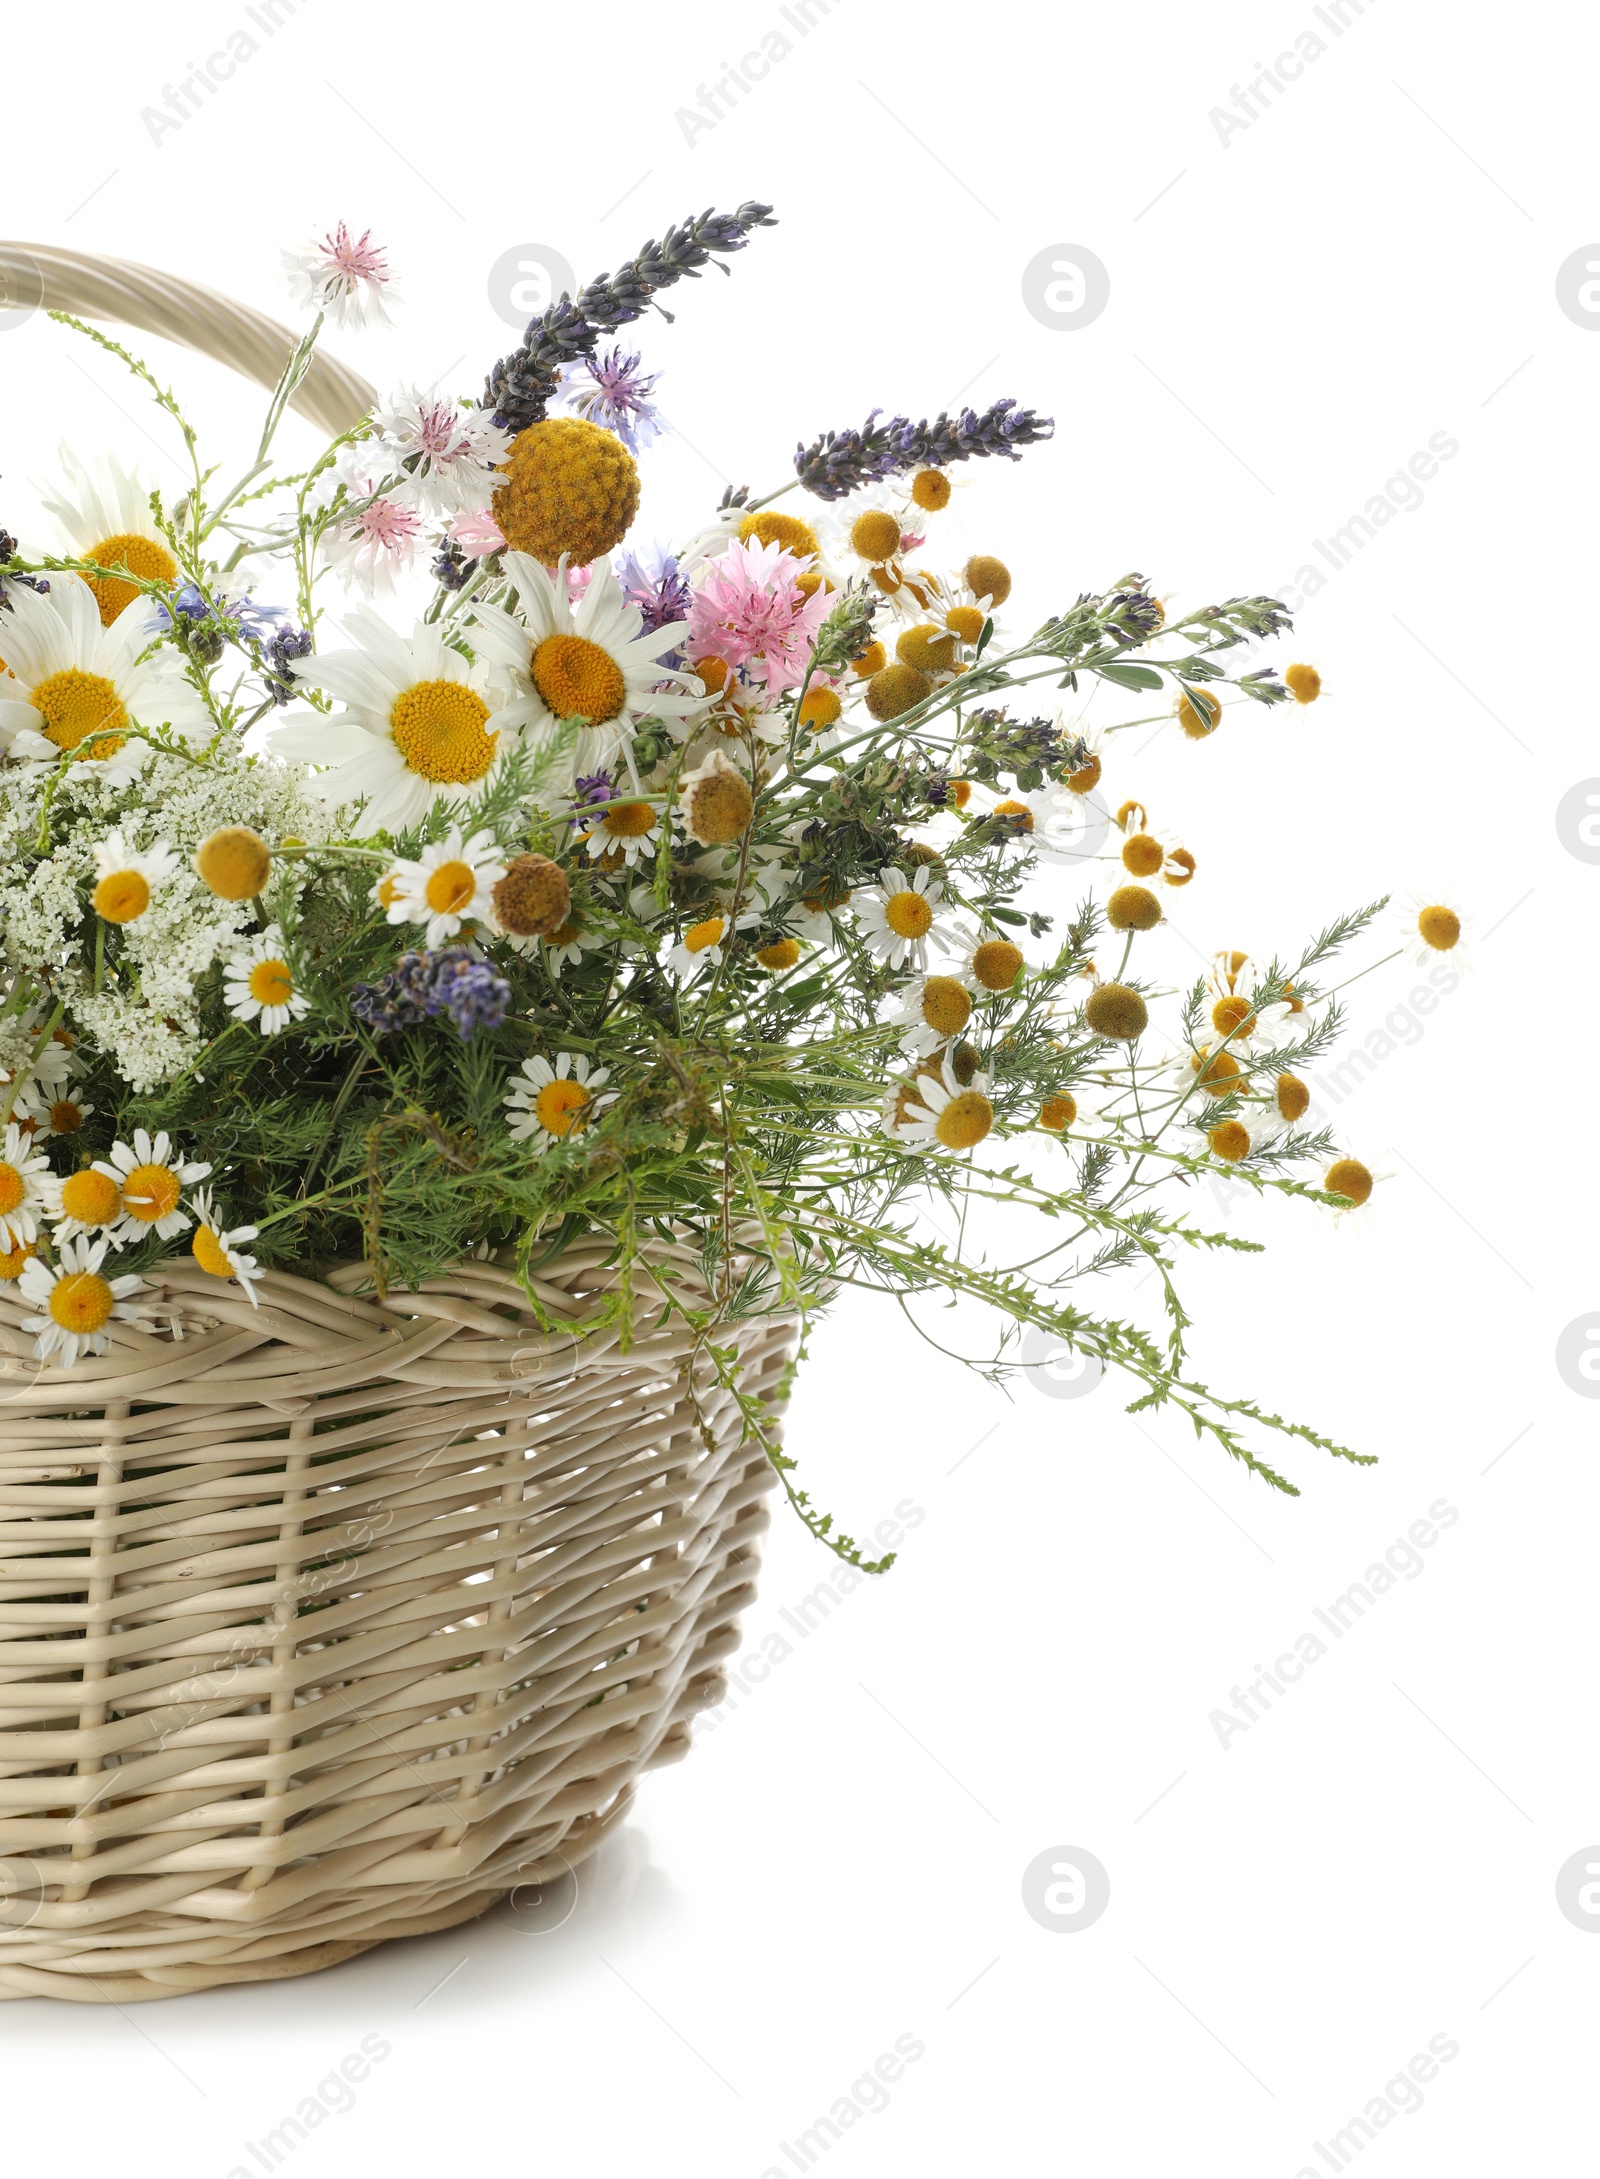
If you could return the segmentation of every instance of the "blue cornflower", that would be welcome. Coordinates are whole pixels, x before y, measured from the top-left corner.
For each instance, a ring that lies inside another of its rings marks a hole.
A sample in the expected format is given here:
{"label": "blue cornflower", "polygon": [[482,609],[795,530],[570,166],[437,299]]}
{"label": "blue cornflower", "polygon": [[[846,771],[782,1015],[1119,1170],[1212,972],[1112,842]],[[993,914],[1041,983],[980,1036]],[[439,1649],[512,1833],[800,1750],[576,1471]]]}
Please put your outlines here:
{"label": "blue cornflower", "polygon": [[650,398],[660,374],[643,372],[641,355],[618,346],[568,366],[562,375],[557,398],[576,414],[615,433],[633,454],[654,441],[665,428]]}

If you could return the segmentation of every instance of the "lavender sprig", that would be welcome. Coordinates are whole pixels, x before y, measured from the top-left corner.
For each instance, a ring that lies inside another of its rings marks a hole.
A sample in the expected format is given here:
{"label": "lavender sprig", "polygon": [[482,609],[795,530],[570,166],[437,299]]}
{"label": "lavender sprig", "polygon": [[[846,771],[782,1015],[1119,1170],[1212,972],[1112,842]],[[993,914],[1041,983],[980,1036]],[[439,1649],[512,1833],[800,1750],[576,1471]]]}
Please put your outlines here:
{"label": "lavender sprig", "polygon": [[404,953],[393,970],[371,983],[356,984],[350,993],[351,1012],[377,1035],[391,1034],[448,1012],[464,1042],[479,1028],[499,1028],[512,998],[510,985],[491,964],[465,947],[455,946],[433,953],[422,951]]}
{"label": "lavender sprig", "polygon": [[878,424],[879,409],[871,412],[862,431],[827,432],[809,447],[797,447],[795,465],[802,487],[823,500],[840,500],[861,486],[919,467],[944,467],[957,461],[994,456],[1016,460],[1021,447],[1052,438],[1054,423],[1008,398],[996,401],[981,414],[967,407],[954,421],[943,411],[931,424],[897,416]]}
{"label": "lavender sprig", "polygon": [[521,346],[495,364],[486,381],[484,403],[501,427],[518,432],[543,417],[565,366],[593,354],[601,335],[640,319],[657,293],[684,277],[695,277],[716,255],[744,248],[751,229],[775,223],[769,206],[750,200],[728,215],[711,210],[667,229],[659,243],[651,239],[638,256],[613,274],[598,276],[573,299],[565,294],[529,323]]}

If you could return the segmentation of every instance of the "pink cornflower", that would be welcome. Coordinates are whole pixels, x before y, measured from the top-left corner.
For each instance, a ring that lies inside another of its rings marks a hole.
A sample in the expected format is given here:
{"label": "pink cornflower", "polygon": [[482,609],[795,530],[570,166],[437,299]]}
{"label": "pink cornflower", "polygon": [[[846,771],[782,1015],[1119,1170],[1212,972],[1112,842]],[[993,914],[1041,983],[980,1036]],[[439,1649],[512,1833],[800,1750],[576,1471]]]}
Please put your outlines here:
{"label": "pink cornflower", "polygon": [[460,545],[467,558],[483,558],[506,549],[506,541],[489,508],[483,507],[458,514],[449,525],[447,535]]}
{"label": "pink cornflower", "polygon": [[722,556],[708,562],[690,601],[687,653],[692,657],[716,656],[763,685],[771,697],[800,685],[818,629],[829,608],[829,596],[820,584],[809,598],[797,586],[809,562],[773,544],[734,542]]}
{"label": "pink cornflower", "polygon": [[346,519],[339,520],[323,533],[322,550],[329,563],[337,567],[346,584],[358,583],[368,594],[392,592],[397,574],[408,569],[424,539],[424,519],[404,489],[374,494],[384,479],[360,467],[361,456],[370,450],[353,446],[345,450],[334,466],[352,502],[368,502]]}
{"label": "pink cornflower", "polygon": [[299,308],[319,310],[339,329],[362,329],[372,318],[385,325],[392,323],[384,306],[383,290],[394,285],[384,251],[366,229],[355,239],[342,220],[333,232],[309,243],[303,250],[283,252],[283,262],[291,293]]}

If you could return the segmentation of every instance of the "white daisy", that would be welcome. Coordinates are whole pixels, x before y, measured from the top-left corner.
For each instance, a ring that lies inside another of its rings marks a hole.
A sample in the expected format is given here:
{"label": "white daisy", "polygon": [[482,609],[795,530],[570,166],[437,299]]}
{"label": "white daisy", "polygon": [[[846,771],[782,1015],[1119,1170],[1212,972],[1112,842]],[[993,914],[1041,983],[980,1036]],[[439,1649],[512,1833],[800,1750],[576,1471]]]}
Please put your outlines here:
{"label": "white daisy", "polygon": [[921,1057],[940,1048],[965,1028],[972,1011],[972,993],[966,980],[953,974],[934,974],[919,978],[903,995],[901,1005],[886,1017],[890,1024],[902,1029],[901,1046],[910,1056]]}
{"label": "white daisy", "polygon": [[[177,581],[178,565],[151,512],[149,489],[110,456],[87,468],[65,444],[58,455],[65,485],[59,496],[40,486],[41,503],[59,527],[65,556],[110,568],[122,567],[145,580],[167,585]],[[142,595],[136,584],[113,577],[89,577],[101,621],[108,626]]]}
{"label": "white daisy", "polygon": [[714,910],[687,928],[665,956],[665,965],[683,980],[689,980],[707,968],[715,970],[723,962],[725,945],[735,931],[754,926],[761,918],[753,911],[742,914],[735,922],[724,910]]}
{"label": "white daisy", "polygon": [[122,1219],[124,1209],[120,1182],[91,1164],[62,1177],[51,1176],[45,1183],[53,1240],[57,1243],[80,1236],[111,1237],[116,1245],[120,1245],[112,1231]]}
{"label": "white daisy", "polygon": [[373,321],[386,326],[391,324],[385,305],[385,292],[394,293],[394,281],[383,247],[374,242],[369,229],[354,238],[343,220],[331,232],[309,241],[301,250],[282,252],[283,266],[292,297],[299,309],[319,311],[339,329],[361,329]]}
{"label": "white daisy", "polygon": [[552,975],[558,978],[565,967],[579,963],[586,952],[603,948],[607,941],[601,932],[585,923],[580,910],[574,904],[569,910],[566,922],[546,939],[509,940],[518,950],[526,952],[539,945],[544,946],[546,963]]}
{"label": "white daisy", "polygon": [[150,905],[156,887],[165,882],[178,867],[180,858],[160,838],[144,851],[129,847],[120,829],[113,829],[94,849],[97,881],[90,899],[94,910],[105,921],[124,926],[139,919]]}
{"label": "white daisy", "polygon": [[1324,1191],[1340,1199],[1334,1210],[1336,1224],[1353,1219],[1357,1227],[1364,1227],[1370,1222],[1371,1214],[1368,1207],[1377,1184],[1391,1177],[1388,1173],[1371,1171],[1364,1163],[1347,1155],[1340,1155],[1322,1176],[1320,1184]]}
{"label": "white daisy", "polygon": [[134,723],[151,730],[165,726],[187,742],[209,737],[212,723],[200,698],[184,679],[176,653],[164,646],[142,661],[140,656],[156,629],[148,609],[125,610],[107,627],[89,585],[74,574],[55,574],[46,596],[16,584],[8,592],[3,651],[6,672],[0,675],[0,750],[12,758],[57,762],[64,751],[78,751],[91,734],[100,737],[81,749],[83,758],[105,764],[104,780],[121,785],[143,768],[149,745],[116,732]]}
{"label": "white daisy", "polygon": [[1239,1104],[1223,1119],[1208,1129],[1200,1129],[1197,1123],[1192,1123],[1190,1132],[1200,1135],[1197,1150],[1209,1151],[1210,1155],[1225,1163],[1237,1163],[1271,1140],[1279,1132],[1273,1109]]}
{"label": "white daisy", "polygon": [[929,935],[935,931],[936,911],[943,897],[943,883],[930,877],[926,865],[919,865],[911,875],[890,866],[880,870],[878,886],[859,895],[854,904],[864,940],[870,952],[893,968],[912,967],[920,970],[926,967]]}
{"label": "white daisy", "polygon": [[415,827],[438,800],[466,800],[483,793],[524,731],[516,706],[492,711],[483,673],[443,639],[438,627],[418,621],[408,641],[368,608],[356,607],[346,618],[360,648],[311,657],[290,668],[297,678],[334,695],[347,707],[334,717],[308,716],[283,727],[270,739],[273,754],[326,766],[310,784],[334,808],[365,799],[362,823],[367,834]]}
{"label": "white daisy", "polygon": [[494,423],[492,413],[482,407],[467,409],[438,391],[400,388],[387,408],[377,411],[373,420],[393,457],[393,464],[407,477],[422,512],[438,517],[488,508],[496,486],[505,480],[494,473],[506,462],[513,434]]}
{"label": "white daisy", "polygon": [[263,1035],[276,1036],[308,1011],[310,1000],[299,988],[281,929],[274,923],[253,936],[245,950],[225,964],[224,1002],[235,1019],[244,1023],[257,1022]]}
{"label": "white daisy", "polygon": [[1401,932],[1408,957],[1416,967],[1426,968],[1448,958],[1451,966],[1461,971],[1470,965],[1470,946],[1462,941],[1475,922],[1449,894],[1425,895],[1412,891],[1407,906],[1398,906],[1392,911],[1393,921]]}
{"label": "white daisy", "polygon": [[479,831],[463,844],[459,828],[453,828],[446,838],[425,847],[417,860],[399,859],[374,890],[390,924],[426,924],[425,943],[431,949],[457,934],[466,922],[487,923],[493,920],[492,890],[507,873],[493,834]]}
{"label": "white daisy", "polygon": [[39,1316],[24,1319],[22,1329],[37,1333],[34,1357],[43,1362],[59,1354],[61,1367],[71,1368],[83,1354],[105,1354],[111,1343],[106,1327],[111,1320],[137,1321],[142,1313],[127,1298],[142,1289],[143,1281],[134,1274],[107,1280],[100,1271],[110,1243],[67,1239],[58,1247],[59,1262],[51,1266],[35,1255],[24,1264],[19,1282],[21,1298],[42,1310]]}
{"label": "white daisy", "polygon": [[182,1189],[204,1179],[212,1169],[209,1162],[186,1161],[175,1153],[165,1131],[152,1138],[143,1128],[136,1130],[131,1147],[118,1139],[106,1160],[96,1160],[93,1169],[117,1182],[122,1194],[122,1214],[109,1237],[120,1246],[153,1233],[165,1240],[187,1229],[192,1220],[181,1204]]}
{"label": "white daisy", "polygon": [[8,1124],[0,1148],[0,1249],[7,1253],[38,1238],[37,1213],[47,1202],[48,1159],[41,1155],[30,1155],[32,1136],[13,1121]]}
{"label": "white daisy", "polygon": [[589,805],[573,812],[573,824],[588,825],[588,831],[578,833],[589,857],[602,863],[604,870],[633,869],[643,856],[654,856],[661,839],[659,810],[645,800],[619,797],[602,804]]}
{"label": "white daisy", "polygon": [[519,1140],[532,1140],[535,1147],[542,1150],[582,1129],[597,1112],[616,1101],[617,1091],[597,1094],[609,1079],[609,1069],[592,1068],[587,1057],[560,1052],[554,1065],[541,1055],[529,1058],[513,1078],[505,1099],[511,1136]]}
{"label": "white daisy", "polygon": [[539,745],[550,741],[563,719],[583,719],[564,782],[609,766],[620,753],[632,770],[631,743],[634,726],[649,717],[673,726],[703,708],[697,681],[660,663],[685,637],[687,624],[677,621],[644,635],[640,609],[625,599],[609,561],[596,562],[587,589],[574,608],[567,597],[565,557],[554,575],[524,553],[507,552],[502,564],[517,596],[522,619],[487,604],[471,607],[482,653],[514,675],[518,694],[503,714],[507,724],[532,733]]}
{"label": "white daisy", "polygon": [[236,1278],[253,1306],[259,1306],[256,1285],[262,1275],[257,1259],[238,1245],[256,1237],[259,1229],[251,1224],[225,1231],[209,1189],[202,1187],[192,1200],[196,1224],[191,1244],[191,1253],[202,1270],[215,1278]]}
{"label": "white daisy", "polygon": [[920,1147],[941,1147],[956,1151],[973,1148],[990,1133],[995,1116],[988,1094],[988,1078],[977,1069],[964,1084],[956,1076],[949,1056],[945,1057],[938,1080],[922,1072],[916,1076],[895,1131],[898,1138]]}

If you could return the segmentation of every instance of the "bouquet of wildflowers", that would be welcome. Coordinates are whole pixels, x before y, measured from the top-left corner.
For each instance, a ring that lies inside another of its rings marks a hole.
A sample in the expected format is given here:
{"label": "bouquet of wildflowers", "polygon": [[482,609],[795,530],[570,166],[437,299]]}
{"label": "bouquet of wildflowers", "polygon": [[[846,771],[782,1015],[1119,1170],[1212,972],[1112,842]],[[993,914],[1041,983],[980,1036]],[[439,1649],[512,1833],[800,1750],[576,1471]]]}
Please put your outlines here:
{"label": "bouquet of wildflowers", "polygon": [[[638,458],[658,431],[653,376],[620,337],[668,286],[743,248],[769,208],[694,218],[534,321],[476,399],[404,388],[293,475],[274,467],[273,439],[325,325],[355,326],[389,299],[385,253],[342,228],[289,262],[311,323],[273,393],[254,464],[222,488],[171,394],[107,338],[183,431],[194,480],[174,504],[118,467],[63,455],[51,552],[0,539],[0,1342],[11,1356],[94,1380],[97,1358],[251,1310],[265,1274],[363,1258],[378,1293],[411,1288],[474,1253],[513,1269],[541,1313],[555,1305],[537,1276],[577,1235],[605,1234],[623,1271],[614,1311],[679,1307],[715,1356],[717,1327],[756,1310],[807,1311],[853,1288],[987,1304],[1004,1372],[1029,1327],[1128,1373],[1140,1406],[1170,1405],[1271,1484],[1291,1489],[1249,1440],[1269,1429],[1356,1454],[1189,1377],[1173,1265],[1179,1248],[1253,1246],[1197,1217],[1195,1181],[1211,1171],[1345,1212],[1367,1202],[1373,1175],[1309,1122],[1304,1068],[1339,1028],[1327,967],[1377,909],[1345,916],[1287,962],[1228,950],[1190,990],[1163,989],[1142,958],[1171,891],[1196,881],[1196,855],[1107,782],[1120,734],[1163,721],[1197,743],[1225,730],[1229,705],[1315,701],[1317,673],[1241,662],[1289,626],[1274,600],[1244,596],[1172,618],[1139,575],[1068,596],[1036,627],[1015,620],[1005,557],[943,542],[958,479],[1050,438],[1050,421],[1009,401],[928,422],[881,414],[803,445],[777,490],[734,493],[671,548],[637,538]],[[1095,1310],[1094,1282],[1130,1264],[1158,1271],[1165,1330]],[[702,1275],[694,1294],[628,1277],[668,1237],[693,1239]],[[161,1284],[176,1255],[215,1282],[209,1318]],[[1007,1260],[979,1211],[993,1204],[1042,1220]],[[771,1447],[796,1507],[835,1550],[857,1556]],[[1411,936],[1443,952],[1461,935],[1456,911],[1430,902]]]}

